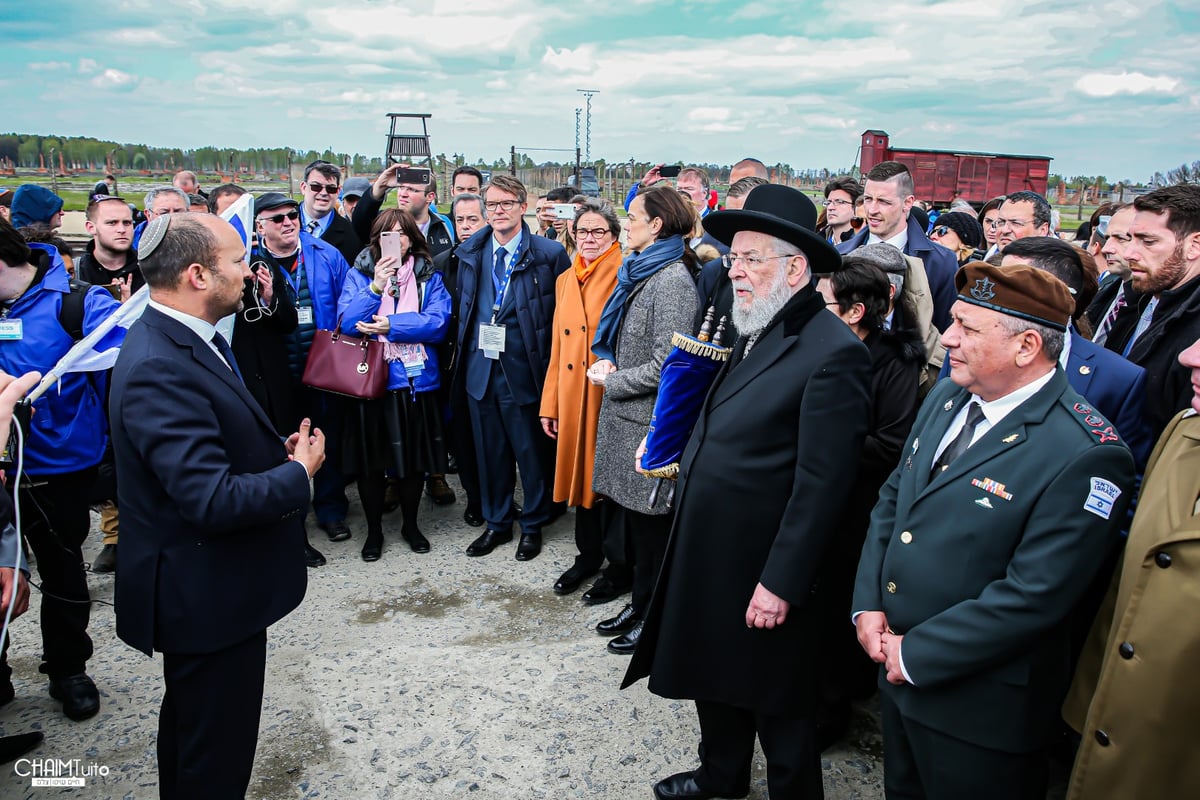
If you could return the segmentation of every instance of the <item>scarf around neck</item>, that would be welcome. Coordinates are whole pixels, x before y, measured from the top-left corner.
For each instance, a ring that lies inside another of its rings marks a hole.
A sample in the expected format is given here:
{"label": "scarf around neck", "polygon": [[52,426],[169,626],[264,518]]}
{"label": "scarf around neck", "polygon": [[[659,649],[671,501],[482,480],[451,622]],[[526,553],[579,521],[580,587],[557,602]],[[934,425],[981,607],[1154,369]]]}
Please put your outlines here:
{"label": "scarf around neck", "polygon": [[676,235],[655,242],[640,253],[633,253],[624,260],[618,271],[618,283],[605,305],[598,326],[592,349],[598,359],[606,359],[616,363],[615,352],[618,338],[630,295],[638,285],[665,267],[682,259],[684,251],[684,239]]}

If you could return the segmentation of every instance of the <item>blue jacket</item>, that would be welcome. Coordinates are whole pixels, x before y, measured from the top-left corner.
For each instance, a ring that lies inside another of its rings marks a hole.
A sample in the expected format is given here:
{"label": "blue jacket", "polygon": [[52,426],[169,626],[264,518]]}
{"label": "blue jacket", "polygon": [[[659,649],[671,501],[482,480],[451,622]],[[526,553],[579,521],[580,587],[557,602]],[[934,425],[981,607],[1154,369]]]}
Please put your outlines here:
{"label": "blue jacket", "polygon": [[[959,267],[955,254],[948,249],[929,240],[921,226],[910,216],[907,226],[908,239],[903,253],[921,259],[925,266],[934,308],[932,322],[939,331],[944,331],[951,325],[950,309],[956,300],[955,275]],[[865,228],[850,239],[837,245],[836,249],[844,255],[868,243],[869,229]]]}
{"label": "blue jacket", "polygon": [[[437,346],[444,342],[448,332],[451,312],[451,301],[440,272],[432,271],[432,265],[427,262],[417,268],[421,311],[388,315],[391,327],[387,335],[389,341],[397,343],[417,343],[425,345],[427,360],[423,369],[410,384],[404,365],[399,361],[390,362],[388,388],[393,390],[411,388],[416,392],[436,391],[440,386],[440,375]],[[379,308],[382,298],[370,290],[371,278],[356,268],[348,272],[338,305],[342,332],[351,336],[362,336],[355,326],[358,321],[369,322]]]}
{"label": "blue jacket", "polygon": [[301,253],[314,314],[313,320],[317,329],[333,330],[337,327],[338,304],[347,275],[351,270],[343,255],[336,248],[320,239],[300,232]]}
{"label": "blue jacket", "polygon": [[[71,372],[64,375],[59,385],[53,387],[34,403],[30,435],[25,444],[25,471],[32,476],[74,472],[94,466],[100,462],[107,443],[108,424],[103,405],[103,391],[88,373]],[[70,293],[69,276],[56,249],[48,245],[30,244],[39,273],[38,278],[12,306],[7,317],[22,320],[22,340],[0,341],[0,369],[11,375],[21,375],[33,369],[46,374],[75,343],[60,322],[59,315],[64,296]],[[119,307],[110,293],[101,287],[93,287],[87,291],[84,304],[83,335],[87,335]],[[118,344],[124,334],[115,332],[105,343]]]}

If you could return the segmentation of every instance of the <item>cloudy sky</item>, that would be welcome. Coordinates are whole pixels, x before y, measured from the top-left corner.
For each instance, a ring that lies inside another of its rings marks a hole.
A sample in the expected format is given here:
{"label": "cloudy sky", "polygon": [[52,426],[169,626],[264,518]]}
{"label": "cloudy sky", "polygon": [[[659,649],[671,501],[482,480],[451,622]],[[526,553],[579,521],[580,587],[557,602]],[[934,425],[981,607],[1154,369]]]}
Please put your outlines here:
{"label": "cloudy sky", "polygon": [[[597,158],[729,163],[745,155],[798,167],[844,167],[854,162],[861,130],[882,127],[896,145],[1051,155],[1054,172],[1138,179],[1200,157],[1200,4],[1192,0],[895,0],[891,2],[674,0],[346,0],[318,3],[307,0],[55,0],[50,4],[2,0],[0,67],[5,130],[90,136],[165,146],[286,146],[375,154],[383,150],[387,111],[430,113],[434,151],[495,159],[511,147],[574,148],[578,88],[594,88],[591,153]],[[530,153],[537,160],[567,156]]]}

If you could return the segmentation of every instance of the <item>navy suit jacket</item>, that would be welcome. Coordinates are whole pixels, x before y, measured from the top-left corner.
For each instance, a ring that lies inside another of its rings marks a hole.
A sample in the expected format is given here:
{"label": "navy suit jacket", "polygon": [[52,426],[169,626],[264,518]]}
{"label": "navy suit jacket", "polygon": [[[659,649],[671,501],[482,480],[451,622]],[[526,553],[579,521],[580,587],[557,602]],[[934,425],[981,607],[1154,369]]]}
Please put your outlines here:
{"label": "navy suit jacket", "polygon": [[303,556],[303,517],[309,501],[309,481],[302,466],[288,461],[285,445],[254,397],[205,341],[182,323],[150,307],[126,336],[112,375],[110,411],[121,514],[121,541],[115,599],[117,636],[145,653],[202,654],[215,652],[252,637],[296,607],[303,599],[307,579]]}
{"label": "navy suit jacket", "polygon": [[[955,275],[958,269],[957,258],[952,251],[929,240],[921,226],[910,216],[907,228],[908,239],[903,253],[921,259],[925,267],[934,307],[933,323],[939,331],[945,331],[951,323],[950,309],[956,300]],[[850,239],[835,246],[843,256],[868,243],[869,230],[865,227]]]}

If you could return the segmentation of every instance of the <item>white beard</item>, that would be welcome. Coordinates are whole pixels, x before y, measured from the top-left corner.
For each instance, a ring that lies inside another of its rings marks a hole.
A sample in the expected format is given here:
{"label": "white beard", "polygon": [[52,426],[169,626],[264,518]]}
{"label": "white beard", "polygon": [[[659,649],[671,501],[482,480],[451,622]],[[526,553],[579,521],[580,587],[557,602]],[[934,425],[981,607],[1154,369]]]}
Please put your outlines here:
{"label": "white beard", "polygon": [[[794,290],[788,285],[785,272],[781,271],[777,276],[772,286],[763,294],[755,293],[751,295],[748,305],[743,306],[735,296],[731,313],[733,325],[741,335],[749,336],[759,333],[767,326],[794,295]],[[750,289],[749,284],[741,284],[735,281],[734,288]]]}

